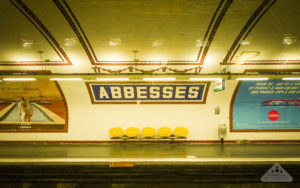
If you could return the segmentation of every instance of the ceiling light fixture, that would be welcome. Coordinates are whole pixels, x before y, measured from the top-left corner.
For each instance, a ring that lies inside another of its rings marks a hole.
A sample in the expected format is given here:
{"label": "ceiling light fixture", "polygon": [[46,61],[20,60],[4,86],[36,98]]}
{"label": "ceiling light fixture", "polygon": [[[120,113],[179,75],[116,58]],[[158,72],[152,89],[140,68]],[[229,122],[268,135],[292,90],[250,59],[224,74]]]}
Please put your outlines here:
{"label": "ceiling light fixture", "polygon": [[173,77],[169,78],[143,78],[144,81],[174,81],[177,79],[175,78],[171,78]]}
{"label": "ceiling light fixture", "polygon": [[300,78],[282,78],[282,80],[300,80]]}
{"label": "ceiling light fixture", "polygon": [[251,42],[247,41],[244,40],[240,42],[240,45],[249,45],[250,43]]}
{"label": "ceiling light fixture", "polygon": [[197,47],[199,47],[204,46],[204,42],[203,42],[200,40],[196,40],[195,42]]}
{"label": "ceiling light fixture", "polygon": [[269,80],[269,78],[238,78],[235,80],[248,81],[258,81]]}
{"label": "ceiling light fixture", "polygon": [[221,78],[189,78],[190,81],[220,81],[223,79]]}
{"label": "ceiling light fixture", "polygon": [[4,81],[34,81],[37,79],[33,78],[3,78]]}
{"label": "ceiling light fixture", "polygon": [[50,78],[50,80],[55,81],[80,81],[83,79],[81,78]]}
{"label": "ceiling light fixture", "polygon": [[128,78],[98,78],[95,80],[100,81],[127,81],[130,79]]}
{"label": "ceiling light fixture", "polygon": [[136,58],[138,57],[137,56],[138,50],[134,50],[132,51],[134,54],[134,61],[137,62],[140,60]]}
{"label": "ceiling light fixture", "polygon": [[121,39],[119,38],[110,38],[109,43],[108,41],[109,46],[113,46],[111,47],[117,46],[121,43]]}

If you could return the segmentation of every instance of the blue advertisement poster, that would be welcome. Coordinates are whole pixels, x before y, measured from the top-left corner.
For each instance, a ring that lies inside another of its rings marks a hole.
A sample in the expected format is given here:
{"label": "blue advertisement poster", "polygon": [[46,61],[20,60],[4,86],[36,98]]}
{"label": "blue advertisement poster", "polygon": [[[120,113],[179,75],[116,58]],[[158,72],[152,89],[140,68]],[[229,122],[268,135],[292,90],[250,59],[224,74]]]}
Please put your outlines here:
{"label": "blue advertisement poster", "polygon": [[286,130],[284,131],[299,129],[300,131],[300,82],[298,81],[269,80],[267,81],[247,81],[241,82],[235,97],[233,97],[232,113],[232,131],[240,131],[267,130]]}

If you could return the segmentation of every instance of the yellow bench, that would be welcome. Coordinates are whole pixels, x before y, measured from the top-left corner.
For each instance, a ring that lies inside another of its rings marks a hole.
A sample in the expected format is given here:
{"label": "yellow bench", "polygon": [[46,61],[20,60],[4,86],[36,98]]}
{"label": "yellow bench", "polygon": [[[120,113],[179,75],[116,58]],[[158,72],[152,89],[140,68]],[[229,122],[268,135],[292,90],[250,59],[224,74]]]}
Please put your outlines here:
{"label": "yellow bench", "polygon": [[[172,133],[172,129],[168,127],[160,127],[157,132],[158,136],[161,138],[176,138],[174,137],[181,138],[186,138],[189,132],[187,128],[183,127],[176,127],[174,130],[174,136]],[[140,131],[138,128],[134,127],[130,127],[125,130],[125,135],[129,138],[135,138],[139,136],[140,135]],[[123,129],[119,127],[114,127],[109,130],[109,134],[111,138],[119,138],[123,137]],[[146,127],[142,129],[141,133],[144,138],[151,138],[155,137],[156,131],[154,128],[150,127]]]}
{"label": "yellow bench", "polygon": [[109,134],[111,138],[119,138],[123,136],[123,129],[119,127],[114,127],[109,130]]}
{"label": "yellow bench", "polygon": [[125,130],[125,135],[130,138],[134,138],[138,136],[140,133],[139,129],[135,127],[130,127]]}
{"label": "yellow bench", "polygon": [[172,135],[172,131],[171,128],[167,127],[162,127],[158,129],[158,135],[163,138],[168,138]]}
{"label": "yellow bench", "polygon": [[154,137],[156,132],[154,128],[150,127],[146,127],[142,129],[142,133],[143,137],[147,138],[151,138]]}
{"label": "yellow bench", "polygon": [[188,134],[189,133],[187,128],[183,127],[176,127],[174,130],[174,135],[177,137],[181,138],[185,138]]}

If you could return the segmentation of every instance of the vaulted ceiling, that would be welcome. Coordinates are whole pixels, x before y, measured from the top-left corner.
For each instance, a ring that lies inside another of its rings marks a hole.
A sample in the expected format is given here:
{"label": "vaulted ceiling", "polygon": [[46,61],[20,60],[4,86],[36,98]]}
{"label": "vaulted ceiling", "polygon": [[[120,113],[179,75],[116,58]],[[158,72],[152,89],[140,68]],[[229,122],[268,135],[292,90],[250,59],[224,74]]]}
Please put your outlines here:
{"label": "vaulted ceiling", "polygon": [[156,0],[0,0],[0,70],[48,70],[59,73],[90,73],[94,72],[105,73],[187,73],[195,72],[200,73],[220,72],[225,68],[234,72],[242,72],[246,69],[279,69],[300,70],[300,19],[298,15],[300,0]]}

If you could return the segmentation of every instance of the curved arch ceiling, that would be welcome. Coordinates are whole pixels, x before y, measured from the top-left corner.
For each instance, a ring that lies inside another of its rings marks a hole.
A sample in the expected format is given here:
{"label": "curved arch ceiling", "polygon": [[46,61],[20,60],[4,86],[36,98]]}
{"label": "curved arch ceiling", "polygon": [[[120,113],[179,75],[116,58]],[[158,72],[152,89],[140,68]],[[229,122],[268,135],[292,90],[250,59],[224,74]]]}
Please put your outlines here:
{"label": "curved arch ceiling", "polygon": [[55,66],[66,65],[63,71],[68,69],[72,72],[79,72],[73,68],[79,61],[83,71],[90,70],[92,66],[104,67],[103,70],[113,70],[108,67],[120,67],[135,66],[144,68],[151,65],[153,71],[160,66],[165,66],[160,71],[172,71],[176,73],[177,67],[181,67],[181,72],[195,71],[197,67],[205,72],[214,72],[219,70],[220,64],[225,66],[236,65],[240,66],[253,65],[257,68],[268,66],[278,66],[286,66],[290,65],[292,69],[299,69],[300,61],[300,38],[299,18],[297,13],[300,1],[296,0],[160,0],[100,0],[45,0],[41,1],[33,0],[1,0],[0,5],[0,42],[0,69],[4,70],[8,66],[42,66],[46,65],[55,72],[60,72]]}

